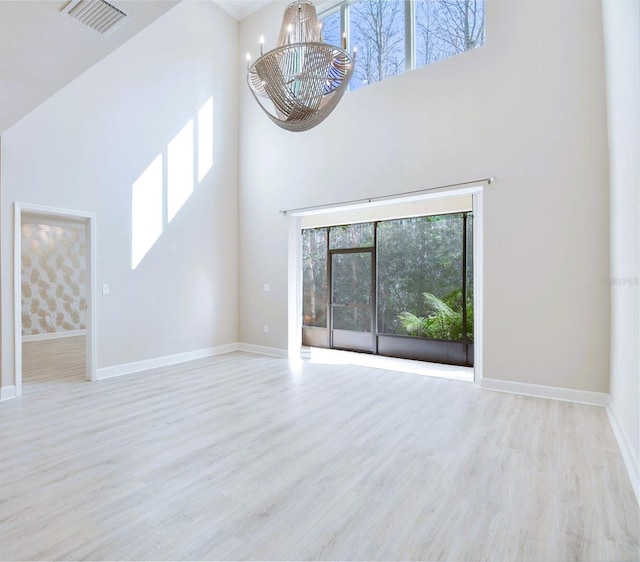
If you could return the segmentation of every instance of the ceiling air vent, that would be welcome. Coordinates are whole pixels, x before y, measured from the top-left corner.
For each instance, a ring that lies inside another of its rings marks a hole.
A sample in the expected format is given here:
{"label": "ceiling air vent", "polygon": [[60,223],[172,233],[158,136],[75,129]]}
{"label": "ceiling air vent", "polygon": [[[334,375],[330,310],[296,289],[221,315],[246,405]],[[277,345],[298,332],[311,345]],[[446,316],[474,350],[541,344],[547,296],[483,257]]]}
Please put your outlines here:
{"label": "ceiling air vent", "polygon": [[62,12],[66,13],[83,24],[104,35],[112,31],[123,24],[127,15],[124,11],[111,3],[104,0],[72,0],[63,8]]}

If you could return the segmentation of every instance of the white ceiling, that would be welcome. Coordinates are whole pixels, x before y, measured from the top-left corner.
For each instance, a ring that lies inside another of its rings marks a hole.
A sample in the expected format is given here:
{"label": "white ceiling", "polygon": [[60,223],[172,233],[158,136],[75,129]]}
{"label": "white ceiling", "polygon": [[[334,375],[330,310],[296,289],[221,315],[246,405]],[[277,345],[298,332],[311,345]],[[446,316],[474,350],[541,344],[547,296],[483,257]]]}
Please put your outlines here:
{"label": "white ceiling", "polygon": [[103,36],[75,20],[61,10],[69,0],[0,0],[0,134],[6,130],[56,92],[174,6],[180,0],[109,0],[127,13],[126,23],[108,35]]}
{"label": "white ceiling", "polygon": [[246,17],[266,5],[271,3],[276,0],[214,0],[217,4],[238,21]]}
{"label": "white ceiling", "polygon": [[[180,0],[107,0],[127,13],[125,23],[109,34],[103,36],[75,20],[61,11],[70,0],[0,0],[0,134],[16,123],[48,98],[177,4]],[[212,0],[238,21],[275,0]]]}

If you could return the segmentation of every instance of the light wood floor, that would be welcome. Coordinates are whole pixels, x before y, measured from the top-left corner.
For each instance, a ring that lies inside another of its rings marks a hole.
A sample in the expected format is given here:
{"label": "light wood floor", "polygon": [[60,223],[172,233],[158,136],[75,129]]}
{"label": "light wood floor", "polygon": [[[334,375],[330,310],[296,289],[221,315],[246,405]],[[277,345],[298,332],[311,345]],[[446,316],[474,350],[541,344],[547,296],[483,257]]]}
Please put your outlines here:
{"label": "light wood floor", "polygon": [[472,384],[358,367],[306,363],[295,370],[283,359],[236,353],[95,383],[55,379],[32,386],[32,394],[0,404],[0,559],[163,560],[167,559],[480,560],[502,561],[639,560],[639,510],[603,408],[482,391]]}
{"label": "light wood floor", "polygon": [[23,342],[22,347],[22,358],[23,394],[28,395],[42,386],[57,380],[60,384],[74,384],[80,381],[86,380],[86,337],[78,336]]}

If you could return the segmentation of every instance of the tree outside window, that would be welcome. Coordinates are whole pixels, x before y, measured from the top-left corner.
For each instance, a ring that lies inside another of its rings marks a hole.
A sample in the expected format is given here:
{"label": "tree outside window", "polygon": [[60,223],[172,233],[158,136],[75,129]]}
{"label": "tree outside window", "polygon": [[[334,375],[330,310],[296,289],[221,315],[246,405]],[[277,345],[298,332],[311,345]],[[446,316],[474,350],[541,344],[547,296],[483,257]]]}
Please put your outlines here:
{"label": "tree outside window", "polygon": [[416,54],[416,67],[432,63],[473,49],[485,44],[484,11],[484,0],[415,0]]}
{"label": "tree outside window", "polygon": [[[350,84],[350,90],[395,76],[407,70],[423,66],[476,48],[485,44],[485,11],[484,0],[413,0],[409,3],[402,0],[345,0],[322,16],[324,41],[341,46],[343,30],[347,33],[349,49],[357,48],[356,68]],[[347,14],[348,27],[342,17],[342,13]],[[410,7],[412,16],[407,18],[406,10]]]}
{"label": "tree outside window", "polygon": [[348,32],[352,48],[357,46],[358,50],[354,75],[350,84],[350,89],[355,89],[363,85],[383,80],[401,73],[405,71],[405,43],[406,39],[405,26],[405,3],[394,0],[361,0],[350,5],[350,28]]}

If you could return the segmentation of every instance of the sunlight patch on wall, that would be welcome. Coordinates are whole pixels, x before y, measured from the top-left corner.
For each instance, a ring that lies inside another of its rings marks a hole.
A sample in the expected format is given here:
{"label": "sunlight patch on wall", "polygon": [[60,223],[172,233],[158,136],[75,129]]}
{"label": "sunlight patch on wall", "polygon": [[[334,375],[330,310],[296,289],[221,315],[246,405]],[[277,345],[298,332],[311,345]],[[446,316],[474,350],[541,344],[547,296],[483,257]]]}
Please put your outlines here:
{"label": "sunlight patch on wall", "polygon": [[177,215],[195,191],[195,176],[201,182],[213,166],[214,134],[213,111],[213,97],[210,97],[162,150],[156,158],[132,185],[132,213],[131,258],[132,269],[136,269],[145,256],[160,237],[165,228]]}
{"label": "sunlight patch on wall", "polygon": [[212,167],[213,163],[213,99],[211,96],[202,106],[198,112],[198,131],[197,135],[198,151],[197,171],[198,177],[198,182],[200,182]]}
{"label": "sunlight patch on wall", "polygon": [[132,185],[132,249],[131,258],[132,270],[136,268],[163,232],[163,183],[162,156],[160,153]]}
{"label": "sunlight patch on wall", "polygon": [[190,120],[168,145],[167,162],[167,173],[168,185],[167,202],[168,222],[172,220],[193,192],[194,184],[194,143],[193,120]]}

